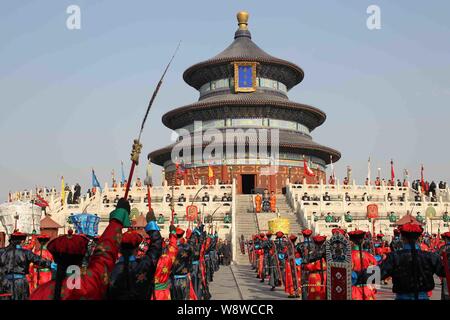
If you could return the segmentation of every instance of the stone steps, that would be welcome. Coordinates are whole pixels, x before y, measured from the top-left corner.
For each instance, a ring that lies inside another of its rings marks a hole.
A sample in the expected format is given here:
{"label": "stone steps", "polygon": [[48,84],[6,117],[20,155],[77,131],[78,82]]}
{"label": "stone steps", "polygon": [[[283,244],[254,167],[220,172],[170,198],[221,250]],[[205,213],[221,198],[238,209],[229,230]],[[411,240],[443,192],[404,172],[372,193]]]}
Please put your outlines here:
{"label": "stone steps", "polygon": [[[281,218],[288,219],[290,224],[290,234],[299,234],[303,229],[301,224],[297,217],[288,203],[284,195],[277,195],[277,211],[280,217]],[[258,219],[261,231],[268,232],[268,221],[274,219],[278,216],[276,213],[258,213]]]}
{"label": "stone steps", "polygon": [[[248,195],[236,195],[236,211],[235,215],[236,219],[236,235],[237,255],[234,260],[235,263],[248,265],[249,263],[248,256],[241,254],[239,246],[239,240],[242,234],[245,239],[249,239],[253,234],[260,232],[268,232],[268,221],[277,217],[277,213],[261,213],[255,214],[251,200],[252,198]],[[292,209],[283,195],[277,195],[277,210],[280,217],[288,219],[290,223],[290,234],[298,234],[302,232],[302,227]],[[260,230],[257,229],[256,220],[257,219]]]}
{"label": "stone steps", "polygon": [[251,206],[251,197],[247,195],[236,195],[236,235],[239,239],[243,234],[247,240],[253,234],[257,233],[257,228],[255,223],[253,209]]}

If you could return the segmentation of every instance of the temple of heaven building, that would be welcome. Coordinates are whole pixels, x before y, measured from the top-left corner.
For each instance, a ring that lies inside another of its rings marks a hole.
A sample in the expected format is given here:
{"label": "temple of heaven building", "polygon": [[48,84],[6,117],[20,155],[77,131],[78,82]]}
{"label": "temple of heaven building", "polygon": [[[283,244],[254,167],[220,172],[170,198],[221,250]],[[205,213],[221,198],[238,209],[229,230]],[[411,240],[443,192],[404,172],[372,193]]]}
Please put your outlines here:
{"label": "temple of heaven building", "polygon": [[[239,28],[235,33],[233,42],[223,51],[212,58],[196,64],[188,68],[183,75],[185,82],[199,91],[200,96],[197,102],[177,108],[163,115],[162,120],[164,125],[180,134],[178,140],[172,144],[149,154],[149,159],[154,163],[164,167],[165,177],[169,184],[180,183],[183,179],[185,184],[207,183],[212,179],[224,183],[231,183],[232,178],[236,179],[236,193],[251,193],[255,190],[266,188],[277,193],[281,193],[288,179],[293,182],[301,182],[305,178],[308,183],[317,183],[321,180],[326,181],[326,165],[339,160],[341,155],[338,151],[314,142],[310,134],[313,130],[324,123],[326,115],[323,111],[311,106],[290,101],[287,92],[301,82],[305,76],[303,70],[295,64],[272,56],[261,49],[253,42],[248,26],[248,12],[239,12],[237,16]],[[305,164],[315,173],[306,175]],[[181,151],[173,152],[176,148],[180,149],[180,145],[184,145]],[[186,139],[186,132],[192,135],[190,139]]]}

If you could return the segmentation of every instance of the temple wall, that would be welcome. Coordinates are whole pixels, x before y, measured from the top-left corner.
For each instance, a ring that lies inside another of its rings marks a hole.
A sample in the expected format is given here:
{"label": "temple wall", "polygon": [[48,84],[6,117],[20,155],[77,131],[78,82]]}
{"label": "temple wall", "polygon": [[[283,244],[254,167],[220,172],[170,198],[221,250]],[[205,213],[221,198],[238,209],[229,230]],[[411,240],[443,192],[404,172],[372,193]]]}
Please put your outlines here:
{"label": "temple wall", "polygon": [[[219,182],[230,183],[232,178],[236,179],[236,187],[237,193],[242,193],[242,180],[241,175],[246,174],[256,174],[255,188],[266,188],[276,193],[280,194],[286,186],[286,181],[288,178],[293,182],[302,182],[304,178],[308,184],[318,184],[321,180],[326,181],[326,177],[325,172],[317,169],[311,169],[315,173],[314,177],[304,176],[304,167],[295,167],[279,166],[277,172],[270,175],[265,174],[268,170],[269,166],[253,165],[235,165],[231,166],[211,166],[214,173],[214,179],[218,179]],[[178,174],[175,183],[179,186],[185,178],[184,185],[190,185],[196,184],[200,178],[201,184],[208,184],[208,166],[200,167],[186,169],[186,173],[183,175]],[[168,184],[172,184],[174,180],[174,171],[165,171],[165,178],[168,182]]]}

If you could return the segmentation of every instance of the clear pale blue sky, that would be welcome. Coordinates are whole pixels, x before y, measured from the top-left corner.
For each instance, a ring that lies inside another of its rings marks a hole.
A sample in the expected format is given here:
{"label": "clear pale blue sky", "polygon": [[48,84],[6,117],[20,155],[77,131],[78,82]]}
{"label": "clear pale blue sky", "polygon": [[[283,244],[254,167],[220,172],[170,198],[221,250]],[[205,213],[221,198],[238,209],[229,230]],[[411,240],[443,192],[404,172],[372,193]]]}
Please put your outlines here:
{"label": "clear pale blue sky", "polygon": [[[425,164],[426,178],[450,180],[450,150],[447,146],[450,111],[450,1],[422,1],[353,0],[339,1],[143,1],[94,1],[60,0],[56,1],[6,0],[0,2],[0,143],[2,150],[0,161],[0,199],[5,199],[8,191],[43,185],[59,187],[61,174],[70,183],[80,182],[85,189],[90,186],[90,168],[95,168],[100,182],[109,181],[112,168],[119,174],[121,159],[129,166],[129,152],[148,101],[164,67],[179,39],[183,40],[182,46],[154,105],[143,136],[143,160],[148,152],[170,143],[170,131],[161,124],[161,116],[169,110],[197,100],[198,93],[182,81],[182,72],[190,65],[217,54],[231,42],[237,26],[235,15],[238,10],[249,10],[250,16],[249,27],[255,42],[267,52],[300,65],[305,71],[305,81],[290,91],[291,100],[313,105],[325,111],[328,117],[324,125],[312,133],[316,141],[340,150],[343,156],[336,166],[338,175],[342,177],[348,164],[352,166],[354,176],[361,180],[367,175],[367,157],[372,156],[372,173],[379,167],[388,176],[390,158],[394,158],[398,177],[403,168],[408,168],[412,176],[418,177],[421,162]],[[66,7],[74,3],[81,7],[82,30],[71,31],[66,28]],[[381,6],[382,30],[371,31],[366,28],[367,8],[371,3]],[[145,176],[145,164],[137,169],[140,176]],[[159,177],[160,169],[155,167],[153,172]]]}

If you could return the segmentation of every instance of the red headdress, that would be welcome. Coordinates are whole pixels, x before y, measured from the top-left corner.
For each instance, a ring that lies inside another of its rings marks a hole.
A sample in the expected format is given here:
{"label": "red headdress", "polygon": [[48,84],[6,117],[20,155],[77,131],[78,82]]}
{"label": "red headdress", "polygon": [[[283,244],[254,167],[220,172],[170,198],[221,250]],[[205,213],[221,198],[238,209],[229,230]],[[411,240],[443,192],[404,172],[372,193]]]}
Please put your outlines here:
{"label": "red headdress", "polygon": [[183,236],[185,232],[184,230],[178,227],[177,226],[176,231],[177,238],[179,238],[183,237]]}
{"label": "red headdress", "polygon": [[420,237],[421,236],[423,232],[423,228],[419,224],[413,223],[408,223],[398,227],[398,228],[400,232],[403,237],[416,239]]}
{"label": "red headdress", "polygon": [[363,240],[366,235],[366,232],[361,230],[355,230],[348,233],[350,240],[355,243],[359,243]]}
{"label": "red headdress", "polygon": [[284,235],[284,233],[280,231],[276,232],[276,237],[278,238],[282,238]]}
{"label": "red headdress", "polygon": [[442,236],[440,237],[450,239],[450,232],[446,232],[440,235]]}
{"label": "red headdress", "polygon": [[302,235],[305,237],[310,237],[312,234],[312,230],[308,229],[306,229],[302,231]]}
{"label": "red headdress", "polygon": [[40,244],[44,244],[46,243],[50,240],[50,236],[45,234],[41,234],[36,237],[36,238]]}
{"label": "red headdress", "polygon": [[321,245],[319,244],[323,244],[326,240],[326,236],[318,235],[317,235],[312,238],[315,243]]}
{"label": "red headdress", "polygon": [[332,230],[332,234],[339,233],[343,235],[345,235],[346,231],[343,229],[339,228],[335,228],[333,229]]}
{"label": "red headdress", "polygon": [[71,255],[76,256],[83,256],[86,254],[89,241],[88,237],[82,234],[73,234],[73,230],[69,229],[67,235],[63,235],[56,238],[52,240],[48,243],[47,248],[54,257],[57,256]]}
{"label": "red headdress", "polygon": [[139,245],[143,240],[143,236],[137,232],[133,230],[131,230],[124,233],[122,239],[122,246],[128,246],[132,248],[137,248]]}
{"label": "red headdress", "polygon": [[20,232],[17,230],[16,230],[10,235],[10,239],[13,240],[23,241],[24,240],[27,238],[27,234],[25,233]]}

